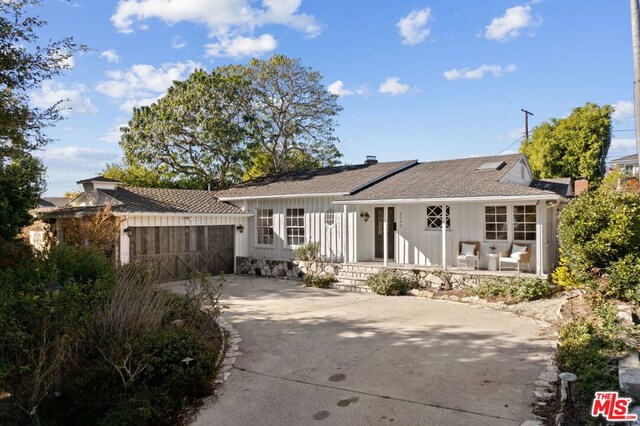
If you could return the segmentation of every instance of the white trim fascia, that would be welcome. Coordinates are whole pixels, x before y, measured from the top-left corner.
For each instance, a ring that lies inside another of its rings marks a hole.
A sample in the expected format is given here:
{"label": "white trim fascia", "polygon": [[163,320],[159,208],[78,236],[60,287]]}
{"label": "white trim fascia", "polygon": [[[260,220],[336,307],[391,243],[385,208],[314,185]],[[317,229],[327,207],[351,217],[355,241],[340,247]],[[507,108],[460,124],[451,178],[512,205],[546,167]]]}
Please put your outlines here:
{"label": "white trim fascia", "polygon": [[174,216],[181,217],[252,217],[254,213],[193,213],[183,212],[177,213],[173,212],[169,213],[149,212],[114,212],[112,216],[121,217],[127,217],[125,216],[138,217],[159,216],[166,217]]}
{"label": "white trim fascia", "polygon": [[376,204],[380,205],[389,204],[437,203],[453,203],[476,202],[501,202],[524,201],[535,201],[558,200],[562,200],[563,197],[556,195],[529,195],[527,196],[509,196],[487,197],[464,197],[442,198],[423,198],[401,199],[367,200],[356,200],[348,201],[336,200],[331,203],[334,204],[345,204],[349,205],[354,204]]}
{"label": "white trim fascia", "polygon": [[348,192],[341,192],[339,193],[317,193],[295,194],[276,195],[260,196],[251,196],[229,197],[218,197],[217,196],[218,200],[226,202],[227,201],[248,200],[261,199],[271,199],[294,198],[309,198],[314,197],[345,196],[351,194]]}

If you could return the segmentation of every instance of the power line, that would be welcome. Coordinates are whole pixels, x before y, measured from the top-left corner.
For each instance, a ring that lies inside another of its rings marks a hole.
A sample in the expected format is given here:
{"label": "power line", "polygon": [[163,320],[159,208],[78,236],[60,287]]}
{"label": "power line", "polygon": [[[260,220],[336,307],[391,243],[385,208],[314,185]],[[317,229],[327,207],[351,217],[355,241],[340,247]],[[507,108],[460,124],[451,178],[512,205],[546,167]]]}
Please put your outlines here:
{"label": "power line", "polygon": [[514,141],[506,147],[497,153],[496,155],[498,155],[505,151],[511,147],[518,142],[522,140],[525,136],[526,135],[523,135],[519,137]]}

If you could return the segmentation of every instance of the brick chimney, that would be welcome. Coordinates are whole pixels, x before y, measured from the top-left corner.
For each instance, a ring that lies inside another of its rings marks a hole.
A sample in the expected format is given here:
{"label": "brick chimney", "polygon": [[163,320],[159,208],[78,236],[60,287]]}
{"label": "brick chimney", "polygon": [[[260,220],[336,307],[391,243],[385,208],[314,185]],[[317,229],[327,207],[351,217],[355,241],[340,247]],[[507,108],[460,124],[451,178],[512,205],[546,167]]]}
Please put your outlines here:
{"label": "brick chimney", "polygon": [[364,164],[367,165],[373,165],[378,164],[378,159],[377,161],[376,156],[367,156]]}
{"label": "brick chimney", "polygon": [[574,183],[574,196],[578,196],[588,191],[589,183],[590,182],[586,179],[582,178],[577,178]]}

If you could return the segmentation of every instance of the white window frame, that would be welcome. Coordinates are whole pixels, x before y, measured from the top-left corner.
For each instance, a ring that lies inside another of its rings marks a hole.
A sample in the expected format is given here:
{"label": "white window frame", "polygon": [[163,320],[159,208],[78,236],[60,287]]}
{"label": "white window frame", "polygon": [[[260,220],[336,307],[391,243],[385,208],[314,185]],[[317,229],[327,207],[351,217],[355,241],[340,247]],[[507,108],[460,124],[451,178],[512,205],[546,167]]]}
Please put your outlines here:
{"label": "white window frame", "polygon": [[[502,204],[492,204],[488,205],[484,205],[483,214],[483,220],[484,224],[483,231],[484,242],[509,242],[509,230],[510,226],[509,221],[509,214],[510,210],[508,205]],[[505,218],[505,222],[497,222],[497,216],[503,213],[498,214],[496,209],[493,213],[487,213],[487,208],[504,208],[505,210],[504,214]],[[487,221],[487,215],[493,215],[496,219],[496,221],[490,222]],[[487,238],[487,232],[491,232],[495,233],[496,239]],[[506,235],[504,239],[498,239],[497,237],[499,232],[501,233],[504,232]],[[489,231],[486,226],[490,224],[495,225],[496,229]],[[504,224],[504,231],[499,231],[497,229],[497,225]]]}
{"label": "white window frame", "polygon": [[[427,205],[426,208],[425,226],[425,230],[429,231],[442,230],[442,205]],[[450,212],[451,210],[449,205],[446,205],[446,217],[447,222],[446,229],[451,231],[451,219]],[[436,209],[438,209],[440,213],[436,213]],[[439,221],[440,225],[436,225],[437,221]]]}
{"label": "white window frame", "polygon": [[[273,247],[275,242],[275,218],[274,209],[271,207],[260,207],[256,209],[255,219],[256,237],[256,241],[255,243],[256,247],[269,248]],[[261,211],[271,211],[271,223],[270,227],[272,232],[271,231],[272,240],[270,244],[261,243],[259,239],[260,235],[259,228],[268,228],[269,226],[265,226],[261,225],[260,221],[265,218],[261,215]]]}
{"label": "white window frame", "polygon": [[[328,228],[332,228],[335,226],[336,220],[336,213],[334,209],[330,207],[325,212],[324,219],[324,223]],[[331,221],[331,223],[328,222]]]}
{"label": "white window frame", "polygon": [[[294,207],[290,208],[286,208],[285,211],[284,234],[286,247],[290,248],[294,248],[304,244],[306,241],[306,228],[305,209],[301,207]],[[290,230],[297,230],[297,235],[289,235]],[[295,210],[298,214],[295,216],[291,216],[290,212]],[[290,237],[298,239],[294,244],[292,239],[290,243]],[[294,220],[296,223],[292,224]],[[290,219],[292,220],[291,223],[290,225]]]}
{"label": "white window frame", "polygon": [[[535,205],[529,204],[512,205],[512,215],[513,221],[511,226],[513,233],[513,241],[527,242],[529,243],[536,242],[537,209]],[[524,221],[520,221],[516,220],[516,215],[524,215]],[[516,234],[519,234],[524,233],[525,239],[517,238]],[[518,225],[524,225],[524,230],[518,230],[516,229]],[[527,215],[530,215],[533,214],[533,221],[527,220]],[[516,211],[519,207],[524,209],[522,213]],[[533,212],[526,212],[528,207]],[[534,238],[525,238],[528,236],[532,236]],[[527,225],[529,225],[529,229],[533,230],[527,230]]]}

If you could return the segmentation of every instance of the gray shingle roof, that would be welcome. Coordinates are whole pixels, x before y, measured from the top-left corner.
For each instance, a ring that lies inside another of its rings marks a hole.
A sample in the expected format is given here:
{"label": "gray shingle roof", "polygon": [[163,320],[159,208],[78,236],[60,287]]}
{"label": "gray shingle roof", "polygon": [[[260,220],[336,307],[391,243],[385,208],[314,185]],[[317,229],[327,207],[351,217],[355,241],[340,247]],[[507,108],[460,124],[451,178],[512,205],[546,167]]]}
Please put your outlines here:
{"label": "gray shingle roof", "polygon": [[99,190],[123,204],[114,205],[113,210],[117,212],[140,212],[163,213],[193,213],[216,214],[243,214],[247,212],[234,205],[220,201],[216,198],[214,192],[199,190],[167,189],[127,187],[119,187],[114,190]]}
{"label": "gray shingle roof", "polygon": [[41,197],[39,203],[39,208],[51,208],[62,207],[69,203],[72,199],[65,197]]}
{"label": "gray shingle roof", "polygon": [[[477,197],[523,196],[532,195],[556,195],[554,192],[528,186],[500,181],[516,163],[523,158],[523,154],[506,155],[487,157],[478,157],[420,163],[406,170],[354,194],[341,197],[338,201],[409,199],[431,199]],[[476,170],[485,163],[503,161],[507,163],[501,170],[480,171]]]}
{"label": "gray shingle roof", "polygon": [[296,172],[252,180],[235,186],[229,189],[217,192],[217,196],[223,199],[228,198],[278,196],[300,194],[340,194],[349,193],[377,181],[381,178],[417,163],[413,161],[383,162],[372,165],[350,165],[318,169],[301,172]]}
{"label": "gray shingle roof", "polygon": [[567,178],[556,178],[534,179],[531,184],[532,187],[549,190],[554,192],[564,197],[568,197],[572,195],[572,178],[565,177]]}

